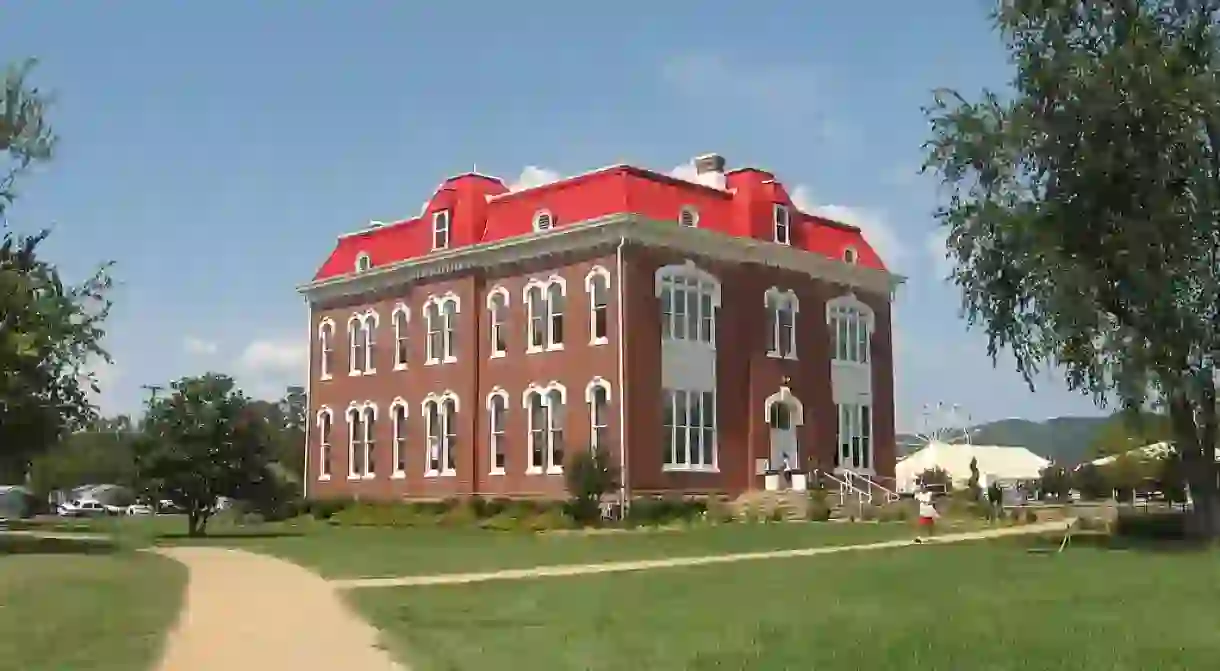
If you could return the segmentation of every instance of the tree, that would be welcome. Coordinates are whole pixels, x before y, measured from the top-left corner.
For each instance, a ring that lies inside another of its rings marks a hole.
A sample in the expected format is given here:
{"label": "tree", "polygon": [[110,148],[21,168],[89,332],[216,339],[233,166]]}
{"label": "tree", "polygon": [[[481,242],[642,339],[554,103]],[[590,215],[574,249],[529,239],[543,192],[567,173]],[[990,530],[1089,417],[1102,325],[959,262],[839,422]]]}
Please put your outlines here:
{"label": "tree", "polygon": [[1122,454],[1156,443],[1172,439],[1172,431],[1167,416],[1154,413],[1125,411],[1112,414],[1096,434],[1090,445],[1090,452],[1097,457],[1103,457]]}
{"label": "tree", "polygon": [[1080,492],[1082,498],[1086,500],[1096,500],[1109,499],[1114,492],[1105,474],[1100,467],[1087,462],[1072,472],[1070,480],[1073,488]]}
{"label": "tree", "polygon": [[981,475],[979,471],[976,457],[973,456],[969,464],[970,475],[967,483],[967,487],[972,499],[979,500],[982,492],[980,484]]}
{"label": "tree", "polygon": [[948,255],[956,263],[950,279],[961,289],[964,312],[972,326],[983,326],[994,363],[1000,350],[1011,352],[1017,370],[1031,387],[1041,366],[1059,365],[1070,388],[1090,395],[1101,406],[1114,399],[1131,411],[1152,402],[1166,409],[1194,498],[1191,532],[1210,539],[1220,536],[1220,502],[1213,451],[1217,437],[1216,358],[1220,353],[1220,66],[1216,0],[1001,0],[993,18],[1015,69],[1011,92],[984,91],[976,102],[948,90],[937,91],[926,112],[932,128],[925,168],[940,175],[947,200],[935,213],[946,232]]}
{"label": "tree", "polygon": [[595,522],[600,519],[600,503],[603,496],[614,491],[618,487],[619,471],[606,447],[602,446],[586,450],[577,450],[570,454],[564,466],[565,483],[571,499],[571,514],[576,521],[586,524]]}
{"label": "tree", "polygon": [[[84,369],[91,360],[110,360],[101,346],[102,326],[111,306],[105,295],[111,285],[108,263],[79,285],[65,285],[56,267],[39,256],[39,246],[50,235],[46,229],[32,235],[20,235],[9,229],[5,218],[0,246],[0,483],[27,475],[31,458],[58,442],[66,433],[84,426],[96,415],[87,393],[98,390],[93,375]],[[48,98],[25,83],[32,63],[9,69],[0,92],[0,151],[7,157],[7,168],[0,179],[0,218],[14,200],[16,178],[32,164],[50,159],[55,138],[44,116]]]}
{"label": "tree", "polygon": [[133,446],[136,436],[132,431],[115,430],[105,425],[118,422],[111,420],[101,420],[93,427],[70,434],[58,444],[33,459],[31,467],[31,485],[34,491],[41,493],[72,488],[86,484],[116,484],[130,487],[134,485],[135,475]]}
{"label": "tree", "polygon": [[1039,489],[1042,495],[1062,500],[1070,494],[1071,484],[1069,475],[1063,467],[1055,464],[1050,464],[1042,470],[1040,474]]}
{"label": "tree", "polygon": [[188,533],[193,536],[203,535],[220,497],[258,499],[277,480],[270,469],[270,427],[267,419],[227,376],[210,373],[200,377],[187,377],[171,384],[171,395],[150,402],[141,438],[135,444],[137,479],[141,488],[157,499],[168,499],[183,509],[188,516]]}

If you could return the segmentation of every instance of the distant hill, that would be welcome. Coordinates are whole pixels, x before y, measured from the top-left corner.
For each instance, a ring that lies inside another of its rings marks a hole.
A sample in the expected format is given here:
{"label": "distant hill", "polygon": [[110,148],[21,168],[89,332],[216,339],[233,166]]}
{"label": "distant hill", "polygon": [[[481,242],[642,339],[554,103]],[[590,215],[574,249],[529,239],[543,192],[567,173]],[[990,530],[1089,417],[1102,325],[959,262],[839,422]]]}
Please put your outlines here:
{"label": "distant hill", "polygon": [[[1098,432],[1107,421],[1107,417],[1063,417],[1040,422],[1018,419],[1009,419],[977,425],[971,428],[971,442],[976,444],[1025,447],[1039,455],[1063,465],[1073,465],[1086,461],[1089,456],[1088,450]],[[897,437],[899,454],[908,454],[923,444],[915,435],[900,433]]]}

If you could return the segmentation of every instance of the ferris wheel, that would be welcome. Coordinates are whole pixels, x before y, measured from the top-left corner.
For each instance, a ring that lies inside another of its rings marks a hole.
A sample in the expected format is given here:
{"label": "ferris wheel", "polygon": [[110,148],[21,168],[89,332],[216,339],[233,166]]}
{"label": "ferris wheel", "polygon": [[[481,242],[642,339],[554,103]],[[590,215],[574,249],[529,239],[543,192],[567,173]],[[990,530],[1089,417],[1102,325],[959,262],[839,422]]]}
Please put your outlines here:
{"label": "ferris wheel", "polygon": [[958,404],[947,404],[942,401],[933,405],[925,404],[921,413],[920,428],[915,434],[923,447],[938,443],[971,445],[972,421],[970,414],[962,409]]}

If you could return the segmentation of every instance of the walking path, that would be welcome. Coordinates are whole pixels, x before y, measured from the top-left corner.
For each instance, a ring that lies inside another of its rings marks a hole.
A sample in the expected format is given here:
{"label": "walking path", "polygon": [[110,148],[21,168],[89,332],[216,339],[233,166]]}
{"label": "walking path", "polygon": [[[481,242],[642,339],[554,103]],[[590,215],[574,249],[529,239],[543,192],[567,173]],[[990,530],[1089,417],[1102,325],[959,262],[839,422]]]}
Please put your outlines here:
{"label": "walking path", "polygon": [[243,551],[209,547],[173,547],[154,550],[186,565],[190,573],[184,608],[169,638],[160,671],[214,671],[224,669],[257,669],[261,671],[301,671],[307,669],[343,669],[351,671],[406,671],[377,645],[378,632],[347,608],[334,588],[322,578],[297,565],[279,559]]}
{"label": "walking path", "polygon": [[[914,538],[865,544],[841,546],[827,546],[799,549],[674,558],[575,565],[560,565],[477,573],[376,578],[338,579],[330,581],[331,585],[340,589],[460,584],[489,581],[621,572],[661,568],[694,566],[762,559],[801,557],[845,552],[903,547],[916,545]],[[1028,525],[940,535],[926,540],[924,544],[941,544],[1018,535],[1034,534],[1066,530],[1075,520],[1062,520]]]}

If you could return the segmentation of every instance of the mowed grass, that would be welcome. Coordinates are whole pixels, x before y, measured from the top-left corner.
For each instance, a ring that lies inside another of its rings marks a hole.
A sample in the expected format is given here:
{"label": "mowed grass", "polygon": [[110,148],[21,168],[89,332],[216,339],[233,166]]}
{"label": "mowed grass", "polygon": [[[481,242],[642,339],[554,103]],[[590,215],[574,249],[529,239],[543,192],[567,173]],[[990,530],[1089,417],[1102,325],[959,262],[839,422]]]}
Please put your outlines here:
{"label": "mowed grass", "polygon": [[66,541],[39,541],[0,535],[0,668],[27,671],[139,671],[153,668],[160,656],[165,635],[175,622],[187,580],[187,569],[174,561],[150,554],[110,548],[94,544],[89,548],[70,547]]}
{"label": "mowed grass", "polygon": [[1220,657],[1220,628],[1216,627],[1220,590],[1220,554],[1164,554],[1074,546],[1061,554],[1033,555],[1014,540],[941,545],[639,572],[431,587],[356,589],[347,596],[382,632],[391,650],[418,671],[477,669],[489,671],[529,668],[597,671],[655,669],[853,670],[857,669],[1130,671],[1213,668]]}
{"label": "mowed grass", "polygon": [[[910,524],[796,523],[697,525],[676,529],[637,530],[607,533],[558,532],[500,532],[467,528],[361,528],[337,527],[314,521],[238,526],[218,520],[209,525],[208,538],[184,538],[185,522],[171,517],[126,518],[70,523],[55,528],[111,533],[128,546],[155,544],[207,544],[251,550],[285,558],[331,578],[388,577],[480,572],[541,566],[697,556],[857,544],[912,537],[915,532]],[[977,524],[961,523],[960,529],[978,528]]]}

